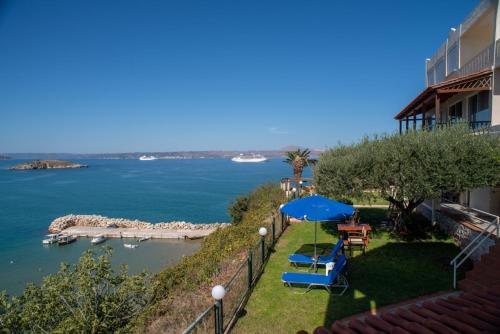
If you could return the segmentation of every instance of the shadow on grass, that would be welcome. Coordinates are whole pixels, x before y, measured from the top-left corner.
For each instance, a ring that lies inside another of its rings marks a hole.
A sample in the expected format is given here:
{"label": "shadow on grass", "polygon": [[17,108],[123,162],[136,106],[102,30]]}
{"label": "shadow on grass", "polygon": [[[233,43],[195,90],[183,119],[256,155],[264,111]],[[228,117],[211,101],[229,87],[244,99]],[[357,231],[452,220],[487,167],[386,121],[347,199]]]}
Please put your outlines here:
{"label": "shadow on grass", "polygon": [[[318,243],[316,244],[317,248],[317,254],[320,255],[328,255],[332,250],[335,245],[334,243]],[[313,243],[311,244],[304,244],[299,247],[296,251],[293,252],[296,254],[302,254],[312,256],[314,255],[314,245]]]}
{"label": "shadow on grass", "polygon": [[[449,264],[450,260],[459,252],[459,248],[450,242],[437,242],[416,242],[412,243],[392,242],[372,250],[368,250],[365,255],[359,255],[348,260],[347,276],[350,286],[343,296],[330,296],[323,325],[328,328],[336,320],[355,314],[369,310],[374,310],[382,306],[399,302],[434,292],[452,289],[452,268]],[[471,264],[463,265],[458,275],[459,279],[464,276],[464,273]]]}

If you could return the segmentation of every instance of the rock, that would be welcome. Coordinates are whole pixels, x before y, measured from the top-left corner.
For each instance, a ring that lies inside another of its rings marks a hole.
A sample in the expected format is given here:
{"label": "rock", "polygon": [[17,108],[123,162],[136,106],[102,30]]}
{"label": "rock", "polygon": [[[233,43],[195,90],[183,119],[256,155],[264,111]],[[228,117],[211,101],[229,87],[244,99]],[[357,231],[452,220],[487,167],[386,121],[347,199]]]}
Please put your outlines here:
{"label": "rock", "polygon": [[30,162],[21,163],[9,168],[11,170],[24,170],[47,169],[56,169],[77,168],[85,168],[89,165],[75,163],[67,161],[59,160],[34,160]]}
{"label": "rock", "polygon": [[150,229],[160,229],[183,230],[210,230],[229,226],[231,224],[225,223],[195,224],[182,221],[162,222],[154,224],[138,220],[129,220],[121,218],[113,218],[97,215],[67,215],[55,219],[50,225],[48,229],[50,233],[58,233],[65,229],[75,226],[86,227],[107,227],[111,225],[121,228]]}

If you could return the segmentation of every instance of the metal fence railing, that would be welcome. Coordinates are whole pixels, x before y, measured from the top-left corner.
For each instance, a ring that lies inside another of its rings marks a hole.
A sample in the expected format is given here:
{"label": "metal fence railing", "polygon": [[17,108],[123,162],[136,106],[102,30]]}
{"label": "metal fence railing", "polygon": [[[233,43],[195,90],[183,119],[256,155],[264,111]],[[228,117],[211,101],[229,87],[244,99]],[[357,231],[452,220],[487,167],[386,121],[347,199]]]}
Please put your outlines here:
{"label": "metal fence railing", "polygon": [[269,229],[265,228],[260,228],[259,232],[260,236],[259,242],[248,249],[247,256],[238,266],[236,271],[230,279],[222,286],[216,286],[212,291],[212,295],[215,300],[214,304],[205,309],[181,334],[209,333],[222,334],[230,330],[236,320],[239,313],[246,304],[251,292],[264,268],[266,262],[273,248],[276,241],[286,229],[287,221],[285,217],[281,216],[277,219],[273,216]]}

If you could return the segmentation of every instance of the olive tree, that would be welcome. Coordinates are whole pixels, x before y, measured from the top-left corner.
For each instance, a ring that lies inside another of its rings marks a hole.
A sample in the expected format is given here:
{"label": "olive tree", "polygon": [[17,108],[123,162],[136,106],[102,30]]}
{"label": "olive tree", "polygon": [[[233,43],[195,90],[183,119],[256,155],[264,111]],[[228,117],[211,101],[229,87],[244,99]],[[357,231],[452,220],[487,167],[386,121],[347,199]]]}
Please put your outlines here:
{"label": "olive tree", "polygon": [[82,256],[77,264],[73,266],[62,264],[59,273],[47,276],[40,285],[29,284],[21,295],[10,298],[4,292],[0,294],[0,333],[103,333],[128,332],[128,325],[132,317],[138,315],[149,302],[152,295],[152,288],[148,275],[144,273],[137,275],[127,275],[125,266],[117,274],[112,270],[108,250],[104,255],[96,256],[87,250]]}
{"label": "olive tree", "polygon": [[497,158],[500,150],[499,138],[493,135],[472,133],[464,124],[451,127],[441,128],[430,131],[412,131],[402,135],[396,134],[363,139],[360,143],[331,149],[322,154],[314,170],[314,177],[319,193],[338,198],[346,197],[357,198],[366,196],[367,191],[376,190],[401,212],[401,223],[408,221],[414,209],[425,200],[439,197],[442,192],[453,191],[463,191],[479,187],[499,184],[500,163]]}

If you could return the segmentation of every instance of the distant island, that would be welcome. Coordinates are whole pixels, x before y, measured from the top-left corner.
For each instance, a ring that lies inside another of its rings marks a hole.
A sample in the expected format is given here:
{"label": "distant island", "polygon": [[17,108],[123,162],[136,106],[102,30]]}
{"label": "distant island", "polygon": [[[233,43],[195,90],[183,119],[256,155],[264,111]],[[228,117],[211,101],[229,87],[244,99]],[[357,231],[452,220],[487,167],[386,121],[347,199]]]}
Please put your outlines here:
{"label": "distant island", "polygon": [[0,156],[0,160],[8,160],[11,158],[9,156],[1,155]]}
{"label": "distant island", "polygon": [[[242,154],[260,154],[270,159],[277,158],[282,158],[286,151],[293,151],[300,147],[297,146],[287,146],[277,150],[217,150],[195,151],[149,151],[122,153],[34,153],[2,153],[8,154],[10,158],[27,160],[30,159],[48,160],[61,159],[71,160],[76,159],[82,160],[99,159],[126,159],[137,160],[143,155],[156,157],[158,159],[201,159],[224,158],[229,159]],[[311,149],[313,158],[319,156],[323,150],[319,149]]]}
{"label": "distant island", "polygon": [[11,170],[25,170],[48,169],[66,169],[81,168],[85,168],[89,165],[75,163],[67,161],[61,160],[34,160],[29,162],[21,163],[9,168]]}

